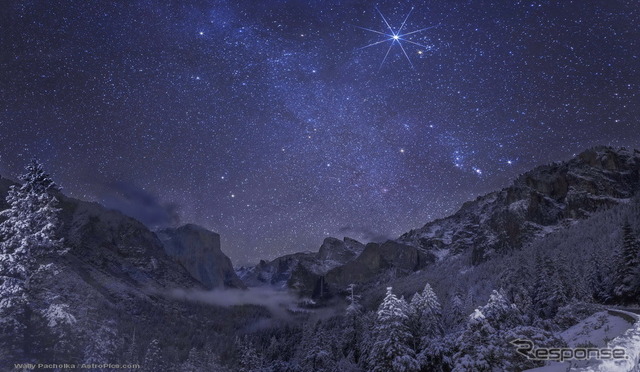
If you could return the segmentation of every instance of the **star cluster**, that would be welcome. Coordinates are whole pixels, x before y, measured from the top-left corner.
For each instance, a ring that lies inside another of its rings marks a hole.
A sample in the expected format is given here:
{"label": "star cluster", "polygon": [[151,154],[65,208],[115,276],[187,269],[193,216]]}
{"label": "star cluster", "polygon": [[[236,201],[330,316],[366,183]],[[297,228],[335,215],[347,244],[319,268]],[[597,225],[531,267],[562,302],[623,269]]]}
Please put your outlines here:
{"label": "star cluster", "polygon": [[[9,0],[4,6],[0,34],[0,175],[14,178],[30,156],[38,156],[69,196],[98,201],[132,214],[147,208],[142,220],[153,227],[192,221],[222,234],[223,249],[238,265],[300,250],[317,250],[324,236],[348,236],[367,241],[389,238],[455,211],[464,201],[503,186],[518,174],[538,164],[562,159],[597,143],[639,148],[640,10],[636,1],[380,1],[218,1],[165,1],[147,0],[100,2],[54,0],[35,2]],[[377,9],[394,28],[407,18],[402,30],[409,31],[438,26],[409,36],[403,50],[392,47],[380,65],[389,44],[363,48],[385,37],[360,29],[389,30]]]}

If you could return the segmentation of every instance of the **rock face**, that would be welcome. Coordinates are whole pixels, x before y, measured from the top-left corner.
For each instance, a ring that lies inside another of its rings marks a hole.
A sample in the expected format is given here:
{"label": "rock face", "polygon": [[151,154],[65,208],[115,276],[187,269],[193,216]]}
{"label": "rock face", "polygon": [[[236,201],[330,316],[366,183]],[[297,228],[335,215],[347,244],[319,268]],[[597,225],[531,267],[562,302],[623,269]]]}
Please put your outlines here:
{"label": "rock face", "polygon": [[317,259],[321,261],[333,261],[342,264],[350,261],[356,257],[364,248],[362,243],[350,238],[346,237],[342,241],[338,239],[329,237],[325,239],[318,252]]}
{"label": "rock face", "polygon": [[188,224],[175,229],[166,229],[156,232],[164,247],[166,254],[174,258],[197,280],[209,289],[224,287],[241,288],[245,287],[234,271],[231,261],[220,249],[220,236],[217,234],[197,225]]}
{"label": "rock face", "polygon": [[364,245],[356,240],[344,237],[344,241],[330,237],[325,239],[317,253],[307,252],[297,253],[283,256],[270,261],[261,261],[258,265],[248,268],[241,268],[237,271],[241,279],[249,286],[271,285],[282,288],[291,287],[301,289],[303,293],[311,295],[315,292],[322,292],[320,280],[329,270],[347,263],[359,256],[364,249]]}
{"label": "rock face", "polygon": [[[192,279],[182,266],[166,255],[162,244],[155,234],[140,222],[117,211],[107,209],[97,203],[85,202],[58,194],[61,227],[60,234],[64,239],[65,245],[71,248],[70,257],[78,259],[74,268],[86,273],[94,273],[101,276],[110,276],[124,280],[137,287],[199,287],[198,283]],[[97,284],[103,280],[91,280]]]}
{"label": "rock face", "polygon": [[601,209],[628,202],[640,189],[640,152],[610,147],[597,147],[588,150],[568,161],[538,167],[518,177],[511,186],[488,194],[466,203],[452,216],[430,222],[422,227],[402,235],[399,239],[381,244],[369,244],[363,249],[359,243],[352,246],[351,240],[325,239],[318,253],[301,253],[285,256],[243,271],[243,279],[247,278],[251,286],[261,283],[301,288],[303,293],[319,295],[327,288],[331,291],[340,290],[350,283],[363,283],[373,280],[391,269],[396,275],[419,270],[440,259],[465,253],[473,264],[478,264],[494,255],[520,248],[527,244],[552,232],[569,226]]}
{"label": "rock face", "polygon": [[539,167],[518,177],[510,187],[478,198],[474,201],[465,203],[460,210],[450,217],[433,221],[421,228],[402,235],[398,241],[433,253],[440,257],[470,251],[472,264],[477,264],[493,254],[519,248],[535,239],[587,217],[596,210],[626,202],[638,191],[640,184],[640,152],[608,147],[597,147],[586,151],[568,161]]}
{"label": "rock face", "polygon": [[392,241],[388,241],[382,244],[372,243],[367,244],[363,252],[355,259],[343,265],[330,270],[325,276],[326,283],[334,290],[339,290],[344,288],[351,283],[363,283],[368,281],[378,275],[385,270],[393,268],[401,273],[408,273],[419,270],[436,261],[436,257],[432,254],[421,250],[415,247]]}
{"label": "rock face", "polygon": [[[170,296],[172,289],[202,292],[206,289],[177,260],[167,254],[161,240],[139,221],[95,203],[89,203],[57,194],[60,209],[58,237],[64,238],[64,246],[70,250],[64,255],[45,258],[51,271],[43,270],[37,282],[42,289],[31,293],[30,300],[34,309],[47,309],[52,303],[63,305],[75,320],[68,338],[70,354],[61,358],[58,349],[51,346],[41,347],[54,339],[53,334],[45,333],[32,343],[38,352],[24,358],[35,363],[78,363],[99,360],[107,355],[126,359],[125,350],[140,350],[148,346],[149,340],[170,334],[162,340],[171,348],[198,343],[220,348],[213,353],[219,354],[225,346],[233,343],[234,332],[247,326],[247,323],[268,315],[266,310],[253,307],[245,308],[241,311],[225,307],[211,306]],[[0,177],[0,208],[7,208],[6,193],[14,182]],[[32,316],[29,322],[32,327],[48,323],[32,323],[38,317]],[[170,360],[170,365],[178,365],[180,359]],[[2,334],[0,337],[14,338],[13,334]]]}

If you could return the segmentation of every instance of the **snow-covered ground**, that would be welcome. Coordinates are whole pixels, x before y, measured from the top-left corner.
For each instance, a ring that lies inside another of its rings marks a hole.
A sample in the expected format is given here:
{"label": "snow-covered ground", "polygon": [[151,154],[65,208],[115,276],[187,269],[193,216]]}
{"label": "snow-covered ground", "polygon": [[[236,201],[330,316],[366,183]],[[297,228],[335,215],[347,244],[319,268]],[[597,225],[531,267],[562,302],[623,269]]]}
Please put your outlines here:
{"label": "snow-covered ground", "polygon": [[[616,348],[624,348],[629,358],[625,360],[614,360],[600,361],[596,360],[565,362],[563,363],[553,362],[544,367],[526,370],[530,372],[634,372],[639,371],[640,345],[640,315],[629,312],[614,309],[604,312],[599,312],[561,333],[561,337],[565,340],[570,347],[589,346]],[[635,323],[630,323],[629,320],[635,320]]]}

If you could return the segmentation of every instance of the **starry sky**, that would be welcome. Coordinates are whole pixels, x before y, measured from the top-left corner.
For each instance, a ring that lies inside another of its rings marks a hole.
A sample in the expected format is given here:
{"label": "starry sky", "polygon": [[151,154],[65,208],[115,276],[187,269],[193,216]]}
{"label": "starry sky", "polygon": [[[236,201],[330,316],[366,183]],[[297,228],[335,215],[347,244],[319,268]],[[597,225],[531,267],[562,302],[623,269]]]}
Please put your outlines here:
{"label": "starry sky", "polygon": [[363,241],[385,240],[455,211],[464,201],[505,186],[519,174],[539,164],[565,159],[597,143],[640,148],[640,30],[640,4],[637,0],[523,1],[442,0],[424,1],[180,0],[82,0],[5,0],[0,7],[0,175],[15,178],[30,157],[37,156],[68,195],[105,204],[135,217],[154,228],[192,222],[220,233],[224,250],[237,265],[298,251],[317,250],[325,236],[350,236]]}

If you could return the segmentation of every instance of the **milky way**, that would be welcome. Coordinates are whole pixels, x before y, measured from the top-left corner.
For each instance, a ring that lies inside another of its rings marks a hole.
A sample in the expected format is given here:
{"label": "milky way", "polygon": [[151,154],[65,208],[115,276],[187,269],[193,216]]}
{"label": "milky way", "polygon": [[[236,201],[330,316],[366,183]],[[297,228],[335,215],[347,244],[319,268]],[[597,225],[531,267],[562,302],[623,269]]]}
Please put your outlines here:
{"label": "milky way", "polygon": [[[37,155],[67,194],[123,210],[153,227],[188,222],[199,224],[222,234],[223,249],[237,264],[301,250],[316,250],[325,236],[349,236],[366,241],[392,237],[454,211],[465,201],[508,184],[510,179],[536,165],[566,158],[597,143],[639,148],[640,6],[637,1],[410,1],[148,1],[6,1],[2,4],[0,32],[0,175],[15,178],[30,156]],[[404,30],[440,26],[414,35],[404,45],[407,55],[393,47],[381,66],[388,44],[360,49],[382,38],[358,27],[384,31],[386,27],[376,8],[395,26],[414,8]]]}

